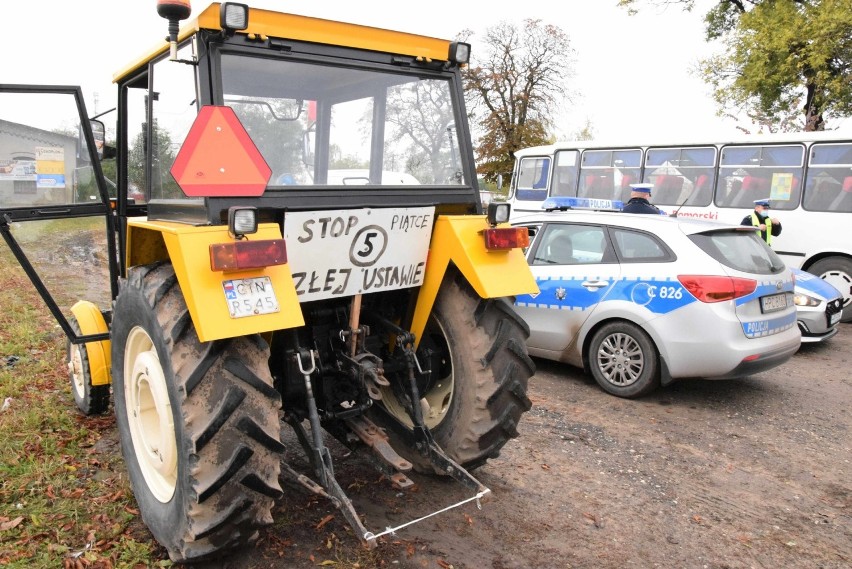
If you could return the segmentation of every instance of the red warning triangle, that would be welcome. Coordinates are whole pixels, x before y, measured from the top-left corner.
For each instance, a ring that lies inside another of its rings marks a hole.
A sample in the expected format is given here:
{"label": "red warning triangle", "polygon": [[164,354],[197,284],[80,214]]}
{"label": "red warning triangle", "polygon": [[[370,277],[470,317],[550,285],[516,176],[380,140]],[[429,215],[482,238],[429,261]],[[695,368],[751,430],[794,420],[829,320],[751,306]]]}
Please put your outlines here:
{"label": "red warning triangle", "polygon": [[231,107],[207,105],[201,108],[172,166],[170,172],[186,195],[192,197],[216,197],[261,196],[271,175],[271,170]]}

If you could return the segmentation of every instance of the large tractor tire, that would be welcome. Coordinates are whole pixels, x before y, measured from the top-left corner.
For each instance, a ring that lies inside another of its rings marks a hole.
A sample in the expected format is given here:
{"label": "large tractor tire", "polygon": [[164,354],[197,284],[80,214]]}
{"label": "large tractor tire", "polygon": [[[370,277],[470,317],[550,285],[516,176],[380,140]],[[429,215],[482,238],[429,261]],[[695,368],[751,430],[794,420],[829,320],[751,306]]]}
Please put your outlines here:
{"label": "large tractor tire", "polygon": [[268,367],[269,347],[260,336],[242,337],[200,344],[171,264],[159,264],[131,269],[115,303],[111,336],[114,404],[123,455],[142,518],[157,541],[166,548],[172,561],[181,562],[216,558],[255,540],[260,527],[271,523],[273,502],[282,492],[278,479],[283,448],[280,438],[280,396],[274,388]]}
{"label": "large tractor tire", "polygon": [[[435,355],[430,358],[431,378],[425,389],[420,389],[424,421],[438,444],[451,458],[467,469],[473,469],[498,456],[503,446],[512,438],[518,436],[517,426],[522,414],[531,408],[527,395],[528,380],[536,370],[524,344],[530,330],[506,299],[481,299],[460,275],[453,279],[447,279],[439,294],[419,347],[431,349]],[[387,428],[394,448],[414,464],[416,471],[434,472],[428,461],[411,446],[409,438],[394,437],[394,428]],[[410,428],[413,424],[405,408],[390,388],[384,388],[381,406],[397,421]],[[373,415],[377,422],[387,425],[376,411]]]}

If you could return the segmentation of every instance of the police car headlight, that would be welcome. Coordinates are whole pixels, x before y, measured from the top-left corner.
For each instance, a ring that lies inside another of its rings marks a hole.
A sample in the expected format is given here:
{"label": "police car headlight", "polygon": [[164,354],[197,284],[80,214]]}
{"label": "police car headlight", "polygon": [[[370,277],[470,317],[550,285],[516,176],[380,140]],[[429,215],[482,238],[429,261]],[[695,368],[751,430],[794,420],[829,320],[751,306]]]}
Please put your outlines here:
{"label": "police car headlight", "polygon": [[812,307],[820,305],[821,300],[804,294],[799,293],[794,295],[794,304],[797,306],[801,306]]}

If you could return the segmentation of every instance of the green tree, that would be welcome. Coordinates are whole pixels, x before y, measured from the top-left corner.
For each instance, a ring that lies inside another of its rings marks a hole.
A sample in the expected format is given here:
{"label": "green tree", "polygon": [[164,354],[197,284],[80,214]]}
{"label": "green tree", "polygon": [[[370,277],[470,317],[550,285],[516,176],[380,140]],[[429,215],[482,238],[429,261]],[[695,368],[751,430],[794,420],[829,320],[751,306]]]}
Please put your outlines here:
{"label": "green tree", "polygon": [[[185,196],[170,173],[170,169],[175,159],[177,152],[176,144],[173,143],[169,132],[165,129],[159,128],[155,121],[154,134],[154,147],[152,151],[151,183],[150,198],[179,198]],[[141,191],[147,187],[145,166],[147,159],[146,153],[148,141],[144,130],[134,140],[128,154],[128,186],[135,186]]]}
{"label": "green tree", "polygon": [[[705,14],[706,36],[709,41],[720,40],[725,51],[700,62],[700,73],[713,88],[715,99],[723,116],[742,112],[754,122],[772,130],[825,130],[827,117],[852,115],[852,0],[720,0]],[[666,0],[663,4],[677,4],[687,11],[694,8],[695,0]],[[641,0],[619,0],[619,4],[634,14]]]}
{"label": "green tree", "polygon": [[[487,29],[483,43],[475,44],[472,53],[476,61],[463,71],[464,87],[472,125],[478,130],[479,140],[477,155],[479,173],[489,182],[495,181],[498,174],[512,172],[515,151],[522,148],[552,142],[549,132],[557,106],[570,98],[565,87],[566,80],[572,75],[574,53],[566,34],[557,26],[545,24],[536,19],[525,19],[521,25],[503,22]],[[474,34],[466,29],[459,36],[466,39]],[[483,58],[476,57],[477,48],[484,48]]]}

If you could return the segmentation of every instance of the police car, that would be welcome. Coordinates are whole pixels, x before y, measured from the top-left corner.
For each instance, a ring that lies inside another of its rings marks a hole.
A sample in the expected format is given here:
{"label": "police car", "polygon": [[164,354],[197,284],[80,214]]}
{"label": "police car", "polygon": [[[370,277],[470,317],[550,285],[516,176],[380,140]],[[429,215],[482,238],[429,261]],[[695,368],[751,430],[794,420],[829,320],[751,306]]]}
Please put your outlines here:
{"label": "police car", "polygon": [[837,334],[843,308],[842,301],[842,294],[832,285],[819,277],[798,269],[792,269],[796,282],[794,293],[794,303],[797,308],[797,318],[802,337],[802,343],[820,342],[830,338]]}
{"label": "police car", "polygon": [[684,218],[599,211],[578,208],[619,209],[622,203],[578,198],[550,198],[543,206],[551,210],[517,217],[512,223],[529,228],[531,239],[526,255],[540,290],[537,294],[516,297],[516,310],[530,325],[529,354],[585,368],[606,392],[625,398],[638,397],[680,378],[724,379],[741,377],[771,369],[787,361],[800,348],[801,336],[797,325],[793,274],[752,228]]}

